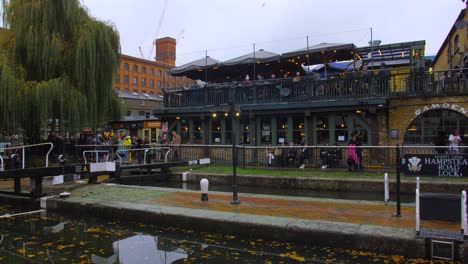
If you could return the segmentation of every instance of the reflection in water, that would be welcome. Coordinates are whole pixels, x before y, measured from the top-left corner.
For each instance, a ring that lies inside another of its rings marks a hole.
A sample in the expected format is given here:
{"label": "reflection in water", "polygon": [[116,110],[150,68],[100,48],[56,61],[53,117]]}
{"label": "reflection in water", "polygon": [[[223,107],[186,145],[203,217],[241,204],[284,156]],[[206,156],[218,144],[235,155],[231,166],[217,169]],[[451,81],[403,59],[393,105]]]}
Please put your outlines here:
{"label": "reflection in water", "polygon": [[114,242],[113,245],[114,251],[118,257],[119,263],[124,264],[138,263],[147,264],[172,263],[180,259],[186,259],[188,256],[182,248],[173,248],[171,247],[167,248],[167,243],[164,242],[164,239],[160,239],[158,244],[158,237],[146,235],[137,235],[125,239]]}
{"label": "reflection in water", "polygon": [[[21,263],[47,263],[112,264],[155,263],[159,264],[202,263],[210,264],[249,263],[430,263],[419,259],[407,259],[401,256],[384,255],[370,252],[365,252],[349,249],[340,249],[325,247],[317,247],[313,245],[314,238],[310,237],[310,243],[304,244],[273,241],[265,241],[259,238],[247,237],[215,233],[199,232],[192,230],[148,225],[136,222],[121,223],[117,221],[106,222],[102,220],[92,219],[73,219],[58,215],[37,213],[37,214],[0,219],[0,263],[14,264]],[[8,212],[10,208],[0,206],[0,211]]]}

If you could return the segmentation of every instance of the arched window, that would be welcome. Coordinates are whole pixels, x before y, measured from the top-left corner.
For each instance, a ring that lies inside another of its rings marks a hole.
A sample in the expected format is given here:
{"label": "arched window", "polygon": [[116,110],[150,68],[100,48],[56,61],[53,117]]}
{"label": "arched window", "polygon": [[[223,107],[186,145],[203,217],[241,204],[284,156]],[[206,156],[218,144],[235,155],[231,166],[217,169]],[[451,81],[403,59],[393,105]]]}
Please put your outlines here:
{"label": "arched window", "polygon": [[454,39],[454,53],[455,53],[459,51],[460,51],[460,40],[458,35],[456,35]]}
{"label": "arched window", "polygon": [[458,112],[444,109],[445,110],[431,110],[424,113],[417,117],[409,126],[405,134],[404,141],[404,145],[445,145],[441,143],[445,141],[448,145],[448,137],[456,128],[460,131],[462,136],[463,135],[468,132],[468,118],[464,115]]}

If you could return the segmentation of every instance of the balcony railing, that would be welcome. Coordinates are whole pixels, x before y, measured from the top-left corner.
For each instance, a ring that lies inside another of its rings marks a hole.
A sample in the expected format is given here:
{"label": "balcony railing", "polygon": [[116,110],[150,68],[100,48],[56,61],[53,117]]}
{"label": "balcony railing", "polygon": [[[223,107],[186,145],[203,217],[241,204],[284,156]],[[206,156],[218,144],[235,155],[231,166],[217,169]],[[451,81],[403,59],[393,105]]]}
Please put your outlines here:
{"label": "balcony railing", "polygon": [[291,78],[285,79],[273,79],[258,81],[210,84],[205,87],[187,87],[166,92],[164,98],[164,106],[169,108],[176,107],[213,106],[233,103],[238,105],[247,104],[312,101],[351,98],[394,97],[429,96],[450,96],[468,94],[468,81],[460,69],[441,72],[401,73],[388,76],[375,75],[363,76],[360,72],[328,76],[327,80],[315,79],[311,76],[303,77],[298,81]]}

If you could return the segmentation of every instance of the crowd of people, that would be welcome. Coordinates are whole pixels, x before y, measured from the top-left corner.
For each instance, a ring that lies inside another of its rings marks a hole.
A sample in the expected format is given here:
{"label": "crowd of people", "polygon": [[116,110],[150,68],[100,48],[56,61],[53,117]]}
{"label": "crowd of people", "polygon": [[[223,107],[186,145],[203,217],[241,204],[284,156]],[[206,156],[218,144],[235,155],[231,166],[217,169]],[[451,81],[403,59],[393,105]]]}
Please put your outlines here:
{"label": "crowd of people", "polygon": [[[174,131],[172,131],[169,138],[168,133],[161,133],[158,138],[156,144],[150,142],[148,137],[141,138],[137,135],[130,136],[123,133],[119,135],[111,132],[101,133],[76,133],[75,137],[71,138],[69,143],[74,146],[78,147],[80,151],[89,147],[92,146],[92,149],[105,150],[116,153],[121,157],[123,162],[134,162],[143,163],[145,156],[145,150],[149,150],[146,153],[146,162],[150,162],[152,160],[164,160],[167,149],[170,149],[173,161],[177,161],[181,159],[180,146],[181,141],[180,136]],[[58,137],[51,133],[45,141],[48,142],[58,142]],[[102,157],[107,159],[110,157]],[[163,147],[163,149],[158,147]]]}

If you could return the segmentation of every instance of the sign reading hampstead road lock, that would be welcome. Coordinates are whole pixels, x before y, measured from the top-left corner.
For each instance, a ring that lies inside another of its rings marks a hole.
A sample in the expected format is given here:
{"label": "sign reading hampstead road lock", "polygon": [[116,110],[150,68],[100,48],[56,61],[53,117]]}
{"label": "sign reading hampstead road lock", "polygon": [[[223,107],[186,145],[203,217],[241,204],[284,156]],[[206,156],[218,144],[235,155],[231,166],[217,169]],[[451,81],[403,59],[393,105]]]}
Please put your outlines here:
{"label": "sign reading hampstead road lock", "polygon": [[408,154],[404,156],[404,163],[402,164],[403,170],[407,176],[428,176],[451,177],[468,177],[468,155],[459,155],[439,154],[435,155],[425,154]]}

